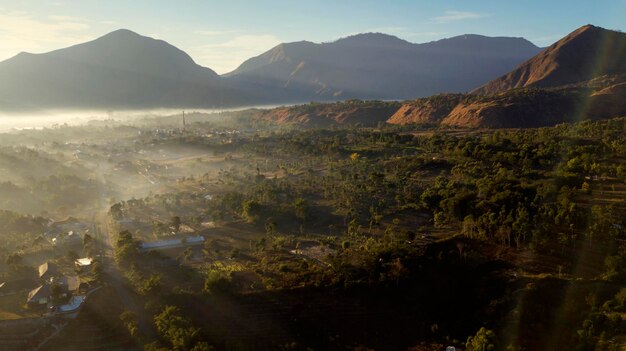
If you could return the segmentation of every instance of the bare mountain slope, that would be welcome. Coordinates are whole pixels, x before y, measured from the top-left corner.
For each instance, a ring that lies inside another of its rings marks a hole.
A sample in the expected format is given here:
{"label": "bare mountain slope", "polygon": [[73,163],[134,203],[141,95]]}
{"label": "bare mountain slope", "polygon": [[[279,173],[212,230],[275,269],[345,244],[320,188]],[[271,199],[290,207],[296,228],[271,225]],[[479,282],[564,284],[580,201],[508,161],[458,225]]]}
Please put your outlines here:
{"label": "bare mountain slope", "polygon": [[589,25],[586,25],[576,30],[544,50],[509,73],[488,83],[473,91],[478,94],[490,94],[516,88],[535,87],[540,88],[555,87],[587,81],[602,75],[613,75],[626,73],[626,34]]}

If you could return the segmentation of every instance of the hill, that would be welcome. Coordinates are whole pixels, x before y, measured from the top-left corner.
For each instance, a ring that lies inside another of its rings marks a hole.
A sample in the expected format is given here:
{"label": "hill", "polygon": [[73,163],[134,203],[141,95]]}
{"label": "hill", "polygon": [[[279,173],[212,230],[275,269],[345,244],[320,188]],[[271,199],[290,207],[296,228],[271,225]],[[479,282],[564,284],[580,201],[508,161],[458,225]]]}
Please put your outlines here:
{"label": "hill", "polygon": [[442,94],[424,98],[418,99],[404,103],[389,119],[387,122],[391,124],[438,124],[462,101],[468,97],[463,94]]}
{"label": "hill", "polygon": [[590,25],[586,25],[576,30],[544,50],[512,71],[474,90],[473,93],[480,94],[490,94],[516,88],[544,88],[555,87],[584,82],[600,76],[622,74],[626,73],[626,34],[597,27]]}
{"label": "hill", "polygon": [[626,115],[626,80],[618,80],[617,83],[603,87],[593,88],[587,86],[579,87],[567,87],[548,89],[539,89],[529,88],[512,90],[490,95],[454,94],[439,95],[406,102],[387,122],[391,124],[425,124],[451,126],[465,128],[530,128],[555,125],[561,123],[574,122],[586,119],[603,119]]}
{"label": "hill", "polygon": [[290,124],[297,124],[312,127],[327,127],[333,125],[352,125],[373,126],[386,121],[397,111],[401,104],[397,102],[365,101],[356,100],[348,100],[348,101],[333,103],[313,103],[286,107],[282,107],[266,110],[257,110],[253,115],[253,119],[265,121],[281,125]]}
{"label": "hill", "polygon": [[331,100],[355,98],[368,99],[411,99],[443,92],[465,92],[513,68],[521,62],[538,53],[540,49],[523,38],[489,37],[477,35],[465,35],[423,44],[414,44],[390,35],[378,33],[367,33],[348,37],[333,42],[318,44],[305,41],[280,44],[267,52],[246,61],[234,71],[225,75],[230,81],[261,87],[274,88],[288,99],[310,100],[314,99]]}

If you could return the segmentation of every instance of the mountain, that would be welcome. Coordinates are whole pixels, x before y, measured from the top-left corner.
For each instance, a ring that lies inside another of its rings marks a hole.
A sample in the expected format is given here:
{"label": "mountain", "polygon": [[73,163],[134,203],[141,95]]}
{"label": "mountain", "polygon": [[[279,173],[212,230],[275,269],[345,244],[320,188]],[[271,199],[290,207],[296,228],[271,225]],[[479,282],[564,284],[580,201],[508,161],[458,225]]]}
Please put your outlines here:
{"label": "mountain", "polygon": [[414,44],[390,35],[378,33],[368,33],[347,37],[333,42],[318,44],[305,41],[281,44],[262,54],[246,61],[234,71],[224,75],[230,80],[238,83],[270,88],[290,99],[311,100],[332,100],[353,98],[370,99],[411,99],[443,92],[465,92],[514,68],[520,63],[538,53],[540,49],[523,38],[489,37],[477,35],[465,35],[423,44]]}
{"label": "mountain", "polygon": [[474,90],[469,94],[444,94],[406,102],[387,122],[393,124],[417,123],[472,128],[522,128],[547,126],[584,119],[600,119],[626,115],[626,34],[593,26],[587,25],[574,31],[508,73]]}
{"label": "mountain", "polygon": [[626,34],[597,27],[590,25],[586,25],[576,30],[547,48],[512,71],[472,91],[477,94],[487,94],[499,92],[515,88],[542,88],[555,87],[584,82],[601,76],[622,74],[626,73]]}
{"label": "mountain", "polygon": [[247,103],[246,94],[228,84],[212,70],[197,65],[190,56],[166,42],[145,37],[128,30],[118,30],[92,41],[43,54],[21,53],[10,59],[0,63],[0,99],[3,109],[71,108],[139,108],[162,107],[204,107],[238,105]]}
{"label": "mountain", "polygon": [[475,35],[466,35],[423,44],[414,44],[390,35],[376,33],[358,34],[329,43],[317,44],[306,41],[282,44],[259,56],[246,61],[236,70],[223,76],[195,63],[189,55],[168,43],[122,29],[88,42],[42,54],[21,53],[0,63],[0,110],[62,109],[73,108],[100,109],[173,108],[206,108],[299,102],[315,100],[378,99],[402,99],[430,95],[437,92],[466,91],[504,73],[541,50],[522,38],[493,38]]}

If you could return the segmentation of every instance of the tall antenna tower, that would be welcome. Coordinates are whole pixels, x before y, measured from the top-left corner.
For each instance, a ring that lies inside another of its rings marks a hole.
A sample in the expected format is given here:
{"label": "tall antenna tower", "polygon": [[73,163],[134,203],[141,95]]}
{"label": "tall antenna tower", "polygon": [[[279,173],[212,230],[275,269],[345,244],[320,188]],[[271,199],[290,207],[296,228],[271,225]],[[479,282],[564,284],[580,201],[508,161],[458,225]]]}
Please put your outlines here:
{"label": "tall antenna tower", "polygon": [[182,117],[183,131],[187,130],[186,129],[185,111],[183,109],[182,113]]}

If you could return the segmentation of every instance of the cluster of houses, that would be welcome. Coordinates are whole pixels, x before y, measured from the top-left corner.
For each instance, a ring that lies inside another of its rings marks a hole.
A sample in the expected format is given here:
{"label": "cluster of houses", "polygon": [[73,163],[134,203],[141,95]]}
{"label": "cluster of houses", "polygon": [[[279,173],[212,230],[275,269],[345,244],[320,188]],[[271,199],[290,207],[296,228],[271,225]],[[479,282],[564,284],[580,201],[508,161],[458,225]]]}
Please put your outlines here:
{"label": "cluster of houses", "polygon": [[[44,306],[53,309],[56,307],[62,311],[66,304],[60,304],[61,301],[68,302],[75,305],[76,299],[71,298],[84,293],[89,287],[85,284],[81,284],[80,278],[76,275],[63,275],[55,263],[47,262],[38,267],[38,273],[40,282],[38,286],[29,292],[27,299],[27,304],[33,308],[40,308]],[[91,259],[80,259],[80,261],[85,263]],[[74,306],[76,309],[80,307],[80,303],[78,306]]]}
{"label": "cluster of houses", "polygon": [[[50,262],[46,262],[38,267],[38,279],[21,279],[4,282],[0,282],[0,296],[7,296],[22,293],[29,290],[26,300],[26,303],[30,309],[44,310],[57,313],[72,312],[80,308],[84,299],[83,295],[90,290],[89,284],[81,283],[80,277],[74,274],[63,274],[56,264]],[[92,265],[94,259],[88,258],[82,258],[75,261],[76,267],[85,270]]]}
{"label": "cluster of houses", "polygon": [[[73,267],[60,267],[52,262],[45,262],[37,267],[37,277],[18,279],[7,281],[0,281],[0,297],[15,295],[26,295],[24,303],[32,310],[55,314],[67,314],[71,316],[71,312],[77,312],[84,302],[86,293],[93,289],[89,284],[82,282],[79,274],[90,271],[94,261],[91,257],[76,259]],[[35,244],[53,245],[58,248],[62,248],[62,252],[80,252],[84,244],[83,235],[90,232],[91,226],[74,218],[68,218],[67,220],[48,223],[46,230],[41,236],[37,238]]]}

